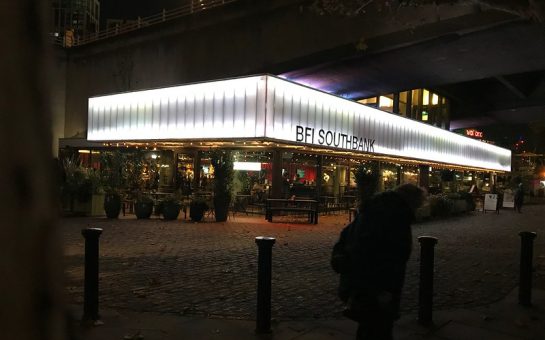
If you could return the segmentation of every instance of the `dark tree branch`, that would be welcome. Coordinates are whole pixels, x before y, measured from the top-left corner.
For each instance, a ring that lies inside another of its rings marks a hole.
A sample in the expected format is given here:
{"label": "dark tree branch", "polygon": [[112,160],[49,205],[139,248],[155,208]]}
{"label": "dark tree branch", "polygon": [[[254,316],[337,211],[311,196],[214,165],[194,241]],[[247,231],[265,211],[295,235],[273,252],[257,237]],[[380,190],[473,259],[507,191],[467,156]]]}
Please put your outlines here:
{"label": "dark tree branch", "polygon": [[321,14],[336,14],[348,16],[352,16],[364,14],[367,7],[373,5],[380,10],[389,9],[397,9],[401,7],[448,4],[475,4],[487,8],[512,14],[516,16],[538,22],[545,22],[545,1],[541,0],[315,0],[312,7]]}

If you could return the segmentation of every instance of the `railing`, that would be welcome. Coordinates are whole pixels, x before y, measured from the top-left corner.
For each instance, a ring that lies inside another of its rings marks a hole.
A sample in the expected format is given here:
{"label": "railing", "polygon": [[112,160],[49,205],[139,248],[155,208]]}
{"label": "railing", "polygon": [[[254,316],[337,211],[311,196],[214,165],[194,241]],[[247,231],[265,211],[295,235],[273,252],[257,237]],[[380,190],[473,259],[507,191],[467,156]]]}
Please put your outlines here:
{"label": "railing", "polygon": [[71,47],[78,46],[94,42],[137,30],[144,27],[148,27],[157,24],[173,20],[196,13],[200,12],[234,2],[239,0],[190,0],[183,6],[170,10],[163,10],[161,13],[142,18],[138,17],[136,20],[90,34],[83,37],[71,36],[67,34],[59,37],[53,37],[54,43],[66,47]]}

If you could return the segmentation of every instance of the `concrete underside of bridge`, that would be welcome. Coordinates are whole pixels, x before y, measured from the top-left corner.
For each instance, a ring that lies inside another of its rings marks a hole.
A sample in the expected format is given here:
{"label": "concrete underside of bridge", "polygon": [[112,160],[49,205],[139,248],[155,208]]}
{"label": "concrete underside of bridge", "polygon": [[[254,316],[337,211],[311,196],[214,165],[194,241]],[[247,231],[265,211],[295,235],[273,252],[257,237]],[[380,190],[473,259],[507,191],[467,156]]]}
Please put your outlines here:
{"label": "concrete underside of bridge", "polygon": [[87,120],[87,99],[92,96],[266,72],[276,74],[347,98],[358,98],[421,87],[429,88],[450,98],[452,102],[452,126],[459,127],[501,123],[508,124],[545,121],[545,29],[543,25],[524,21],[510,14],[463,5],[436,5],[403,8],[394,13],[370,12],[358,17],[320,16],[308,8],[308,1],[242,1],[94,43],[56,52],[54,111],[57,122],[56,133],[62,137],[85,136]]}

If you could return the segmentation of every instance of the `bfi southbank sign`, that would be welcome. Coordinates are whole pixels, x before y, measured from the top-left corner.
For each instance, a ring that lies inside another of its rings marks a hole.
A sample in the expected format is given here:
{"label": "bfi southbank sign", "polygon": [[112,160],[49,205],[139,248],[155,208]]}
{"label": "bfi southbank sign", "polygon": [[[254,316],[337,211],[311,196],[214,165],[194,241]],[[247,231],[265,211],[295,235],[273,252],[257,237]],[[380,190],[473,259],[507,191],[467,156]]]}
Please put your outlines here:
{"label": "bfi southbank sign", "polygon": [[317,130],[314,128],[297,125],[296,128],[296,141],[304,143],[333,147],[365,152],[374,152],[374,146],[375,140],[342,133],[321,129]]}

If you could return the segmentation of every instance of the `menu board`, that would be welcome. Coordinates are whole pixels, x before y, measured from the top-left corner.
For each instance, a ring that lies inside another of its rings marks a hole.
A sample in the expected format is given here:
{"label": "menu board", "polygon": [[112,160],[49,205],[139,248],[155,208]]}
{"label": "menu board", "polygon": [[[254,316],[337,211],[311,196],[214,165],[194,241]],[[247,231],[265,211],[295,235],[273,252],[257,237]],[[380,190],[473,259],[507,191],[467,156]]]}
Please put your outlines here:
{"label": "menu board", "polygon": [[498,195],[496,194],[485,194],[484,205],[484,210],[494,210],[494,212],[497,208],[497,203]]}

